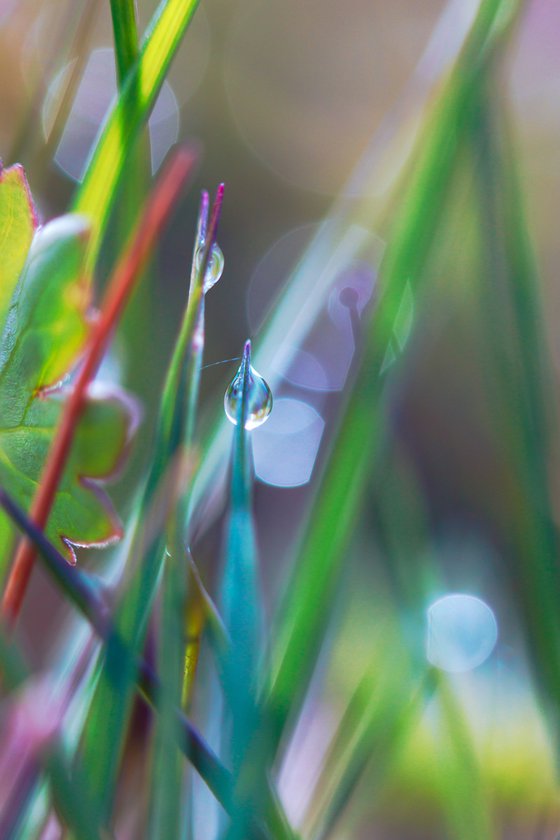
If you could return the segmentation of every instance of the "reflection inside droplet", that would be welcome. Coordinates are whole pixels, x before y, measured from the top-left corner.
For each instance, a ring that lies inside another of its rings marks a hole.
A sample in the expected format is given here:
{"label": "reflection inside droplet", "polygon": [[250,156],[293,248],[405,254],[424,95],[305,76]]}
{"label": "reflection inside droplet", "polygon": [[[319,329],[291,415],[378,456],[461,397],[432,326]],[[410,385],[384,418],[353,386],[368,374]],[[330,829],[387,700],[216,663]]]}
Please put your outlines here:
{"label": "reflection inside droplet", "polygon": [[497,623],[493,611],[485,602],[474,596],[463,594],[452,594],[440,598],[429,607],[427,613],[427,658],[432,665],[451,673],[457,673],[469,671],[482,664],[491,654],[496,644],[498,633]]}
{"label": "reflection inside droplet", "polygon": [[[221,277],[224,269],[225,262],[223,252],[217,243],[214,243],[211,250],[205,275],[203,289],[205,294],[216,284]],[[202,239],[198,244],[195,255],[195,268],[199,268],[204,248],[204,240]]]}
{"label": "reflection inside droplet", "polygon": [[317,456],[325,424],[323,419],[312,406],[300,400],[289,398],[280,398],[275,401],[275,410],[268,424],[253,435],[253,450],[256,476],[261,482],[278,487],[294,487],[306,484],[310,480]]}
{"label": "reflection inside droplet", "polygon": [[[81,180],[93,145],[117,91],[115,62],[113,49],[101,48],[93,51],[89,57],[75,95],[72,107],[54,157],[57,164],[67,175],[77,181]],[[170,148],[178,138],[180,121],[178,104],[171,86],[165,80],[148,122],[152,173],[158,169]],[[45,137],[49,136],[55,121],[59,104],[74,64],[72,61],[63,68],[50,85],[43,109],[42,120]]]}
{"label": "reflection inside droplet", "polygon": [[[268,418],[272,410],[273,400],[271,391],[265,379],[249,364],[248,402],[245,426],[246,430],[252,430],[263,424]],[[246,351],[236,375],[228,387],[224,397],[224,407],[226,415],[233,424],[237,426],[237,419],[242,396],[245,368],[249,358]]]}

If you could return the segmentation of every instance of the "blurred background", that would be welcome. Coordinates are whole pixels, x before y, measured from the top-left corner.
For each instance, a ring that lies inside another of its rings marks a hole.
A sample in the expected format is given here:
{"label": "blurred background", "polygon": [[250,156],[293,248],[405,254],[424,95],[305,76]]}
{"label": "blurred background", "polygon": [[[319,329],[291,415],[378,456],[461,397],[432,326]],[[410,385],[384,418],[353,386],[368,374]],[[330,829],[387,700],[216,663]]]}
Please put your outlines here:
{"label": "blurred background", "polygon": [[[202,376],[202,430],[221,410],[224,389],[236,370],[238,357],[246,337],[257,339],[290,275],[313,245],[318,272],[325,270],[317,240],[323,220],[358,213],[353,233],[360,247],[341,240],[334,256],[334,277],[305,336],[267,358],[262,374],[273,384],[275,406],[269,422],[254,434],[257,519],[265,588],[271,611],[326,451],[360,340],[360,323],[375,302],[377,271],[390,230],[389,193],[397,206],[400,192],[390,193],[418,134],[418,121],[467,30],[477,6],[472,0],[392,0],[282,0],[203,0],[150,118],[149,131],[121,196],[97,275],[100,290],[141,198],[174,143],[189,142],[200,148],[200,162],[192,188],[174,217],[109,357],[103,374],[122,381],[143,403],[144,421],[131,463],[113,491],[121,515],[126,519],[145,462],[161,384],[186,297],[199,190],[227,183],[219,240],[225,256],[224,277],[207,298],[206,368]],[[307,795],[318,777],[328,739],[349,693],[372,657],[390,653],[397,614],[413,657],[423,656],[452,674],[475,737],[485,794],[491,799],[499,838],[554,840],[560,830],[554,751],[541,701],[532,684],[530,662],[508,570],[509,520],[513,506],[510,469],[500,446],[500,422],[489,398],[495,374],[485,342],[485,315],[469,247],[469,210],[465,199],[464,226],[460,202],[453,208],[454,228],[442,232],[442,253],[430,268],[430,288],[419,302],[408,289],[399,310],[399,325],[386,366],[397,363],[389,387],[390,434],[352,545],[346,592],[341,597],[338,634],[319,686],[306,707],[278,774],[282,799],[296,824],[309,818]],[[43,221],[66,211],[116,88],[109,6],[100,0],[0,0],[0,155],[5,165],[22,162]],[[496,96],[506,113],[538,260],[543,322],[552,368],[550,403],[556,405],[560,359],[558,266],[560,202],[560,5],[554,0],[529,1],[501,62]],[[376,767],[364,775],[336,837],[397,840],[447,837],[441,802],[454,779],[439,772],[447,746],[433,737],[433,715],[430,710],[388,775],[372,808],[369,786]],[[213,517],[218,524],[197,534],[194,556],[211,588],[220,541],[220,499]],[[40,574],[29,607],[41,625],[50,610]],[[560,486],[557,442],[548,457],[552,488]],[[144,29],[156,4],[139,0],[140,32]],[[454,622],[463,609],[468,637],[456,640]],[[199,836],[212,836],[207,810]],[[96,570],[100,562],[98,553],[83,560]],[[440,604],[442,598],[456,594],[467,600]],[[363,227],[370,206],[372,223]]]}

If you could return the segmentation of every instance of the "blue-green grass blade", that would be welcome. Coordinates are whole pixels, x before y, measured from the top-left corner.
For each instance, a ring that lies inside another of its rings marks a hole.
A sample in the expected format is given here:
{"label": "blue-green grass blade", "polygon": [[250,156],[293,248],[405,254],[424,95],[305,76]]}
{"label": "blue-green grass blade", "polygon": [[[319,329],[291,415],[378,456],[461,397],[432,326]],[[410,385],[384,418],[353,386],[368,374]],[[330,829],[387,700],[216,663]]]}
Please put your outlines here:
{"label": "blue-green grass blade", "polygon": [[402,691],[402,674],[392,674],[392,684],[379,690],[379,674],[375,680],[376,688],[371,694],[372,681],[368,677],[358,687],[336,733],[328,767],[329,778],[326,772],[321,776],[321,785],[317,784],[317,790],[320,795],[323,781],[329,794],[317,810],[315,826],[309,834],[316,840],[326,840],[333,835],[341,818],[362,778],[368,773],[368,803],[372,805],[397,762],[400,754],[422,713],[429,696],[433,691],[433,676],[427,675],[413,682],[409,673],[410,691]]}
{"label": "blue-green grass blade", "polygon": [[224,673],[226,692],[235,714],[238,704],[245,705],[248,692],[255,689],[255,677],[262,631],[261,598],[258,582],[257,557],[252,505],[254,474],[250,434],[246,427],[249,404],[251,345],[248,341],[245,346],[240,371],[242,391],[237,408],[237,422],[234,428],[231,468],[231,481],[224,568],[221,585],[222,617],[230,639],[230,644],[224,658]]}

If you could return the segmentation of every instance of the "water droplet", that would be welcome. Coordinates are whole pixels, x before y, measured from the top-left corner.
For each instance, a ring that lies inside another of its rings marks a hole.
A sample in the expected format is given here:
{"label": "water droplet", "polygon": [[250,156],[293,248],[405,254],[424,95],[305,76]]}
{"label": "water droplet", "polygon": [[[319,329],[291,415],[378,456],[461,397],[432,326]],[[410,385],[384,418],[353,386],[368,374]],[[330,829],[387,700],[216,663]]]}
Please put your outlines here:
{"label": "water droplet", "polygon": [[[206,271],[204,283],[204,293],[206,294],[219,280],[223,272],[225,262],[223,253],[217,243],[214,243],[210,255]],[[196,250],[195,263],[196,268],[199,268],[205,243],[203,239],[199,242]]]}
{"label": "water droplet", "polygon": [[249,430],[255,429],[266,421],[272,409],[273,400],[271,390],[264,379],[250,364],[250,343],[248,342],[239,368],[234,378],[227,389],[224,399],[224,407],[226,415],[233,424],[237,426],[237,414],[242,394],[245,366],[249,363],[248,407],[245,428]]}
{"label": "water droplet", "polygon": [[427,649],[427,658],[435,666],[451,673],[457,673],[469,671],[481,665],[491,654],[497,641],[498,629],[496,619],[492,610],[485,602],[474,596],[463,594],[451,594],[438,599],[428,608]]}

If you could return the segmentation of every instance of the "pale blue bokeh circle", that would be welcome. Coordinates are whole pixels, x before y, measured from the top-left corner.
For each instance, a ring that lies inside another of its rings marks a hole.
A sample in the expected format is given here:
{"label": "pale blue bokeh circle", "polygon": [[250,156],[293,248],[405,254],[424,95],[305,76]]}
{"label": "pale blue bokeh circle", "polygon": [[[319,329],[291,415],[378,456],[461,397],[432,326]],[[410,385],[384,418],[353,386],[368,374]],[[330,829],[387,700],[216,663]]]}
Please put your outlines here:
{"label": "pale blue bokeh circle", "polygon": [[455,593],[440,598],[431,604],[427,611],[427,658],[432,665],[451,673],[458,673],[470,671],[485,662],[491,654],[496,644],[498,636],[498,625],[493,611],[482,599],[471,595]]}

